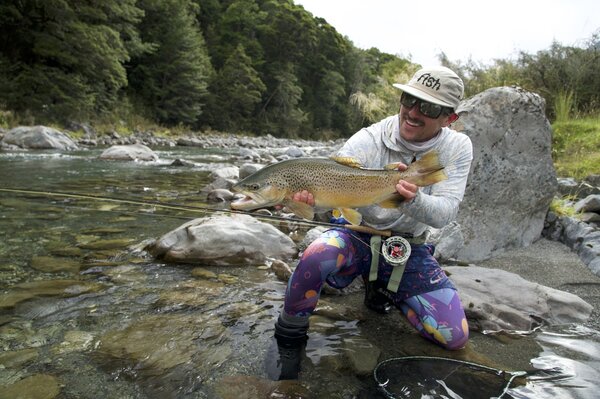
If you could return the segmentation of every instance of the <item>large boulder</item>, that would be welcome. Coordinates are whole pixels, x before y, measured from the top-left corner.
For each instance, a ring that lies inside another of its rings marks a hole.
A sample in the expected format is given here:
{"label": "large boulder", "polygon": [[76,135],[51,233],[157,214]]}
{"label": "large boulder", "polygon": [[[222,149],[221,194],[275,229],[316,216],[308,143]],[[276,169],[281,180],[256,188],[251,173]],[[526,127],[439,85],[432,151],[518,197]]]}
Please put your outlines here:
{"label": "large boulder", "polygon": [[529,331],[542,322],[549,324],[583,323],[590,317],[593,307],[582,299],[573,294],[545,286],[526,280],[518,275],[507,271],[474,266],[465,267],[459,266],[443,267],[457,287],[471,328],[480,331]]}
{"label": "large boulder", "polygon": [[2,140],[2,146],[16,146],[25,149],[45,149],[68,150],[74,150],[78,148],[77,144],[66,134],[55,129],[39,125],[37,126],[20,126],[12,129],[6,133]]}
{"label": "large boulder", "polygon": [[551,156],[551,126],[545,115],[545,101],[539,95],[512,87],[500,87],[484,91],[461,104],[461,118],[455,127],[469,136],[473,142],[474,157],[465,195],[457,219],[461,226],[465,245],[456,255],[458,259],[469,261],[484,260],[507,248],[528,246],[540,237],[547,211],[557,189],[557,179]]}
{"label": "large boulder", "polygon": [[108,148],[102,152],[99,159],[111,160],[138,161],[155,161],[159,159],[158,155],[148,147],[142,144],[132,144],[128,145],[115,145]]}
{"label": "large boulder", "polygon": [[260,264],[269,259],[289,259],[297,254],[297,247],[290,238],[272,225],[258,220],[248,215],[241,215],[223,216],[215,216],[195,219],[164,235],[155,242],[149,245],[147,249],[152,255],[170,262],[200,263],[218,265],[229,265]]}

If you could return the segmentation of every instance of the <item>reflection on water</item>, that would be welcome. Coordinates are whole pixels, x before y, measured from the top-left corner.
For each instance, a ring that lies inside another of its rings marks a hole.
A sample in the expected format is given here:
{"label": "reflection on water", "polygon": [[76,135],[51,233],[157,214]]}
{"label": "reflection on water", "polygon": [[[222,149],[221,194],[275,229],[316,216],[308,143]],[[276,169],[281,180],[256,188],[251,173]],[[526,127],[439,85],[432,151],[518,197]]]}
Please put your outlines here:
{"label": "reflection on water", "polygon": [[[246,395],[251,398],[276,397],[357,398],[383,397],[371,375],[376,363],[388,358],[411,355],[452,356],[465,360],[488,361],[503,370],[528,370],[528,377],[517,381],[504,397],[531,398],[562,397],[595,398],[600,366],[600,340],[598,332],[578,326],[543,328],[534,334],[502,346],[499,353],[493,337],[474,334],[469,350],[455,353],[442,352],[415,335],[398,316],[375,316],[371,314],[337,318],[326,311],[313,318],[300,382],[269,382],[265,368],[265,356],[272,344],[273,322],[281,306],[285,287],[265,265],[241,267],[216,267],[208,265],[168,265],[149,258],[139,247],[146,240],[156,238],[192,218],[204,215],[178,210],[77,198],[0,193],[0,398],[24,392],[63,398],[236,398]],[[239,163],[229,152],[180,148],[158,151],[161,161],[153,163],[99,162],[97,150],[59,154],[51,152],[0,152],[0,187],[67,192],[198,206],[205,205],[199,192],[208,182],[208,172],[217,166]],[[448,397],[448,385],[432,384],[432,369],[411,373],[409,379],[390,381],[424,397]],[[360,294],[323,297],[336,308],[362,309]],[[536,354],[527,364],[514,362],[513,356],[516,345]],[[475,376],[454,372],[453,384],[472,386]],[[177,157],[192,161],[193,166],[179,167],[169,165]],[[492,383],[478,382],[478,386],[499,393]],[[433,365],[436,372],[447,373],[442,364]]]}

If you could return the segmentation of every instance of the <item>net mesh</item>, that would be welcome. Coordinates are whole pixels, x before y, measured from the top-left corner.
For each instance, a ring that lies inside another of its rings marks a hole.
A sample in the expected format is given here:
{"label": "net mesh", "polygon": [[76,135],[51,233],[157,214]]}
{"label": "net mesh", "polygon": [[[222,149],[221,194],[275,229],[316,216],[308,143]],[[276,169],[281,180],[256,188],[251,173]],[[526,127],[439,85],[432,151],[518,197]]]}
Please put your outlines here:
{"label": "net mesh", "polygon": [[378,364],[374,372],[374,377],[382,393],[388,398],[500,398],[504,396],[514,378],[520,375],[520,372],[512,373],[461,360],[443,358],[414,356],[412,357],[392,358]]}

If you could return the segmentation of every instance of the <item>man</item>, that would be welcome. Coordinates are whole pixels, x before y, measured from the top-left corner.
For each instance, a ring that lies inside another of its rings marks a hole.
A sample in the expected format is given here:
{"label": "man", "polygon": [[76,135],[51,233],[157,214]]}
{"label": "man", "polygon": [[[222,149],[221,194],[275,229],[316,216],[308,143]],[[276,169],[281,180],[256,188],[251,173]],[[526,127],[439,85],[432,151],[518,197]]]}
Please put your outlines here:
{"label": "man", "polygon": [[[463,308],[453,285],[443,272],[433,256],[434,248],[427,240],[429,227],[440,228],[454,220],[463,197],[472,158],[472,145],[468,136],[448,128],[459,117],[455,112],[464,94],[463,82],[453,71],[444,67],[419,69],[407,84],[394,84],[402,93],[399,113],[361,130],[351,137],[336,155],[357,158],[365,168],[380,168],[392,163],[400,163],[401,170],[430,151],[436,151],[449,179],[421,188],[402,180],[397,183],[396,190],[406,200],[396,209],[382,208],[376,205],[360,209],[364,224],[380,230],[392,230],[395,236],[381,242],[381,238],[342,229],[333,229],[325,232],[306,249],[290,280],[286,291],[284,307],[275,325],[275,336],[280,350],[282,369],[280,378],[297,378],[301,352],[307,339],[308,319],[315,308],[324,282],[336,288],[343,288],[352,282],[355,277],[362,276],[366,284],[365,304],[376,312],[387,313],[391,303],[399,309],[422,336],[447,349],[461,349],[468,340],[468,327]],[[295,193],[294,200],[315,204],[310,192]]]}

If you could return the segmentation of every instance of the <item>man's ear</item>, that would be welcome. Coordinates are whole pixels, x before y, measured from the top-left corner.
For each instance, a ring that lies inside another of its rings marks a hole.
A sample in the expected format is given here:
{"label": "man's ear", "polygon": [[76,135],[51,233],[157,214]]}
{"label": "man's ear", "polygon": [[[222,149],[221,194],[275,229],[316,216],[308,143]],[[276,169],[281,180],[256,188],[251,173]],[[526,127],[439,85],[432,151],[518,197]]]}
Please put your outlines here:
{"label": "man's ear", "polygon": [[456,121],[457,119],[458,121],[459,115],[456,113],[454,113],[450,115],[449,114],[448,121],[450,124]]}
{"label": "man's ear", "polygon": [[452,114],[448,116],[446,121],[444,125],[446,127],[453,123],[454,122],[459,118],[459,115],[455,113]]}

